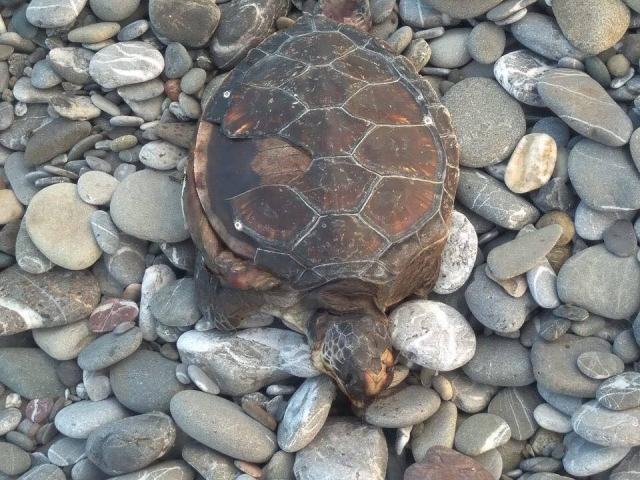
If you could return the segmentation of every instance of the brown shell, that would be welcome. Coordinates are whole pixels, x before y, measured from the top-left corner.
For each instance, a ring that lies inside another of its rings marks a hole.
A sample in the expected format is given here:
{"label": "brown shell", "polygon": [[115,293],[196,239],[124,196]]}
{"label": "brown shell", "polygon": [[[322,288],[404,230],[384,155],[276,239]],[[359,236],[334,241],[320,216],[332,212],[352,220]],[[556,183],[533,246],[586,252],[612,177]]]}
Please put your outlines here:
{"label": "brown shell", "polygon": [[313,288],[332,281],[356,279],[370,285],[386,285],[388,302],[406,295],[419,286],[431,287],[437,278],[440,254],[445,241],[458,178],[458,148],[447,113],[428,83],[416,74],[404,58],[396,56],[367,34],[320,16],[305,16],[290,28],[275,34],[249,53],[246,59],[232,71],[205,110],[199,129],[193,165],[195,188],[207,218],[224,243],[232,250],[299,289]]}

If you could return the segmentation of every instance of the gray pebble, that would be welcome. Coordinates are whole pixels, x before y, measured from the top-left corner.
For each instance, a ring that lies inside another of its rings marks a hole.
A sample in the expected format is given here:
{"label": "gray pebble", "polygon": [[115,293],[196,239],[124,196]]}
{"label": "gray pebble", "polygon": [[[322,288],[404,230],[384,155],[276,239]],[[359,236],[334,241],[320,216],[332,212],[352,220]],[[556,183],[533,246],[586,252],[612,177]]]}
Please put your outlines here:
{"label": "gray pebble", "polygon": [[490,22],[481,22],[473,28],[467,39],[467,48],[471,57],[478,62],[484,64],[492,64],[501,57],[504,51],[506,43],[506,36],[503,29]]}
{"label": "gray pebble", "polygon": [[206,71],[200,68],[193,68],[186,73],[182,78],[180,83],[180,87],[183,92],[189,95],[197,94],[205,85],[207,75]]}
{"label": "gray pebble", "polygon": [[192,68],[192,61],[188,51],[182,44],[174,42],[168,45],[164,53],[165,61],[165,66],[164,72],[168,79],[177,79],[182,77]]}
{"label": "gray pebble", "polygon": [[84,348],[80,353],[77,360],[80,367],[86,370],[101,370],[117,363],[126,358],[137,350],[142,341],[142,334],[139,328],[134,328],[121,335],[117,335],[113,333],[108,333],[99,337]]}
{"label": "gray pebble", "polygon": [[463,368],[464,373],[475,382],[496,386],[509,387],[525,386],[535,382],[528,350],[520,344],[518,340],[495,336],[480,337],[475,341],[477,342],[475,355]]}
{"label": "gray pebble", "polygon": [[629,220],[619,220],[604,231],[603,238],[606,249],[615,255],[622,257],[626,257],[633,256],[636,252],[638,248],[637,239],[633,225]]}
{"label": "gray pebble", "polygon": [[496,415],[485,413],[480,413],[472,416],[463,421],[460,425],[455,436],[455,448],[461,453],[472,456],[479,455],[504,444],[510,439],[511,435],[510,427],[503,419]]}

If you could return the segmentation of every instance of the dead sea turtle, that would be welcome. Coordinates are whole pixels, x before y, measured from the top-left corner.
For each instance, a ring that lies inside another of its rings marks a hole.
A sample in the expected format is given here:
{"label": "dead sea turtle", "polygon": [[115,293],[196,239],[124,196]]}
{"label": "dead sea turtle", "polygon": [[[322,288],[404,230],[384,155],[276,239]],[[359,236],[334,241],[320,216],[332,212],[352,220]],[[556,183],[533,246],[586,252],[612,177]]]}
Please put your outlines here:
{"label": "dead sea turtle", "polygon": [[394,361],[385,310],[418,290],[430,290],[436,281],[458,179],[458,149],[448,114],[427,82],[417,75],[405,58],[396,56],[370,35],[321,16],[306,15],[288,29],[272,35],[256,48],[229,75],[204,111],[199,127],[195,149],[187,168],[183,202],[192,238],[203,256],[197,276],[199,304],[218,328],[230,329],[261,324],[265,314],[275,314],[308,337],[315,366],[332,376],[355,404],[362,405],[389,385]]}

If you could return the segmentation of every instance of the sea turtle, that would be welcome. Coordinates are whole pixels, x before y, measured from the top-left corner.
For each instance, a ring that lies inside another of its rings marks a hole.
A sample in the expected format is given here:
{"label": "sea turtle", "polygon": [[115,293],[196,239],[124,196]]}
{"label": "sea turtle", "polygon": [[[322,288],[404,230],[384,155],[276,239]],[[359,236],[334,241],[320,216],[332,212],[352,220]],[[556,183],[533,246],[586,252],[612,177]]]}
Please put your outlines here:
{"label": "sea turtle", "polygon": [[436,282],[457,186],[459,149],[448,114],[428,82],[416,74],[409,62],[366,33],[319,15],[305,15],[289,28],[271,36],[258,46],[229,74],[205,109],[198,128],[196,145],[187,167],[183,203],[192,238],[202,255],[196,274],[199,305],[219,330],[261,325],[266,314],[279,316],[287,325],[307,335],[315,366],[329,374],[356,405],[362,405],[389,385],[395,358],[388,330],[386,309],[419,290],[429,291]]}

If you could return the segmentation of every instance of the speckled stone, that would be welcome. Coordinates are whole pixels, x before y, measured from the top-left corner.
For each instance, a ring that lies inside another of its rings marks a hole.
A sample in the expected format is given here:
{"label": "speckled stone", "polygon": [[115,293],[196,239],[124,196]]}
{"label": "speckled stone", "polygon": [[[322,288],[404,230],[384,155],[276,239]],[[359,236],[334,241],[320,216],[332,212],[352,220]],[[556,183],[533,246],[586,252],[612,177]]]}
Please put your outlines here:
{"label": "speckled stone", "polygon": [[631,371],[618,374],[604,381],[599,387],[596,393],[596,397],[599,403],[610,410],[623,410],[640,407],[640,373]]}
{"label": "speckled stone", "polygon": [[528,350],[517,340],[494,336],[487,337],[478,337],[475,356],[463,367],[463,371],[474,381],[488,385],[508,387],[525,386],[535,382]]}
{"label": "speckled stone", "polygon": [[511,437],[510,427],[503,419],[496,415],[485,413],[481,413],[472,416],[463,421],[459,426],[455,436],[455,448],[461,453],[473,456],[481,454],[506,443]]}
{"label": "speckled stone", "polygon": [[533,106],[544,107],[545,104],[538,92],[537,85],[538,81],[544,74],[544,73],[552,68],[544,58],[533,53],[525,49],[514,51],[504,55],[497,60],[494,66],[494,74],[496,79],[506,91],[510,93],[513,97],[522,102]]}
{"label": "speckled stone", "polygon": [[453,293],[462,287],[466,282],[470,276],[476,259],[478,244],[478,237],[474,226],[464,213],[453,211],[452,216],[448,239],[441,256],[441,265],[439,275],[436,283],[433,289],[435,293],[443,295]]}
{"label": "speckled stone", "polygon": [[441,401],[440,397],[432,390],[417,385],[402,387],[390,392],[386,395],[377,397],[366,409],[364,417],[369,424],[385,428],[399,428],[414,425],[422,422],[433,415],[439,408]]}
{"label": "speckled stone", "polygon": [[511,31],[516,40],[529,49],[551,60],[557,61],[564,57],[571,57],[581,61],[586,55],[575,48],[564,36],[560,28],[553,18],[547,15],[529,11],[523,19],[511,25]]}

